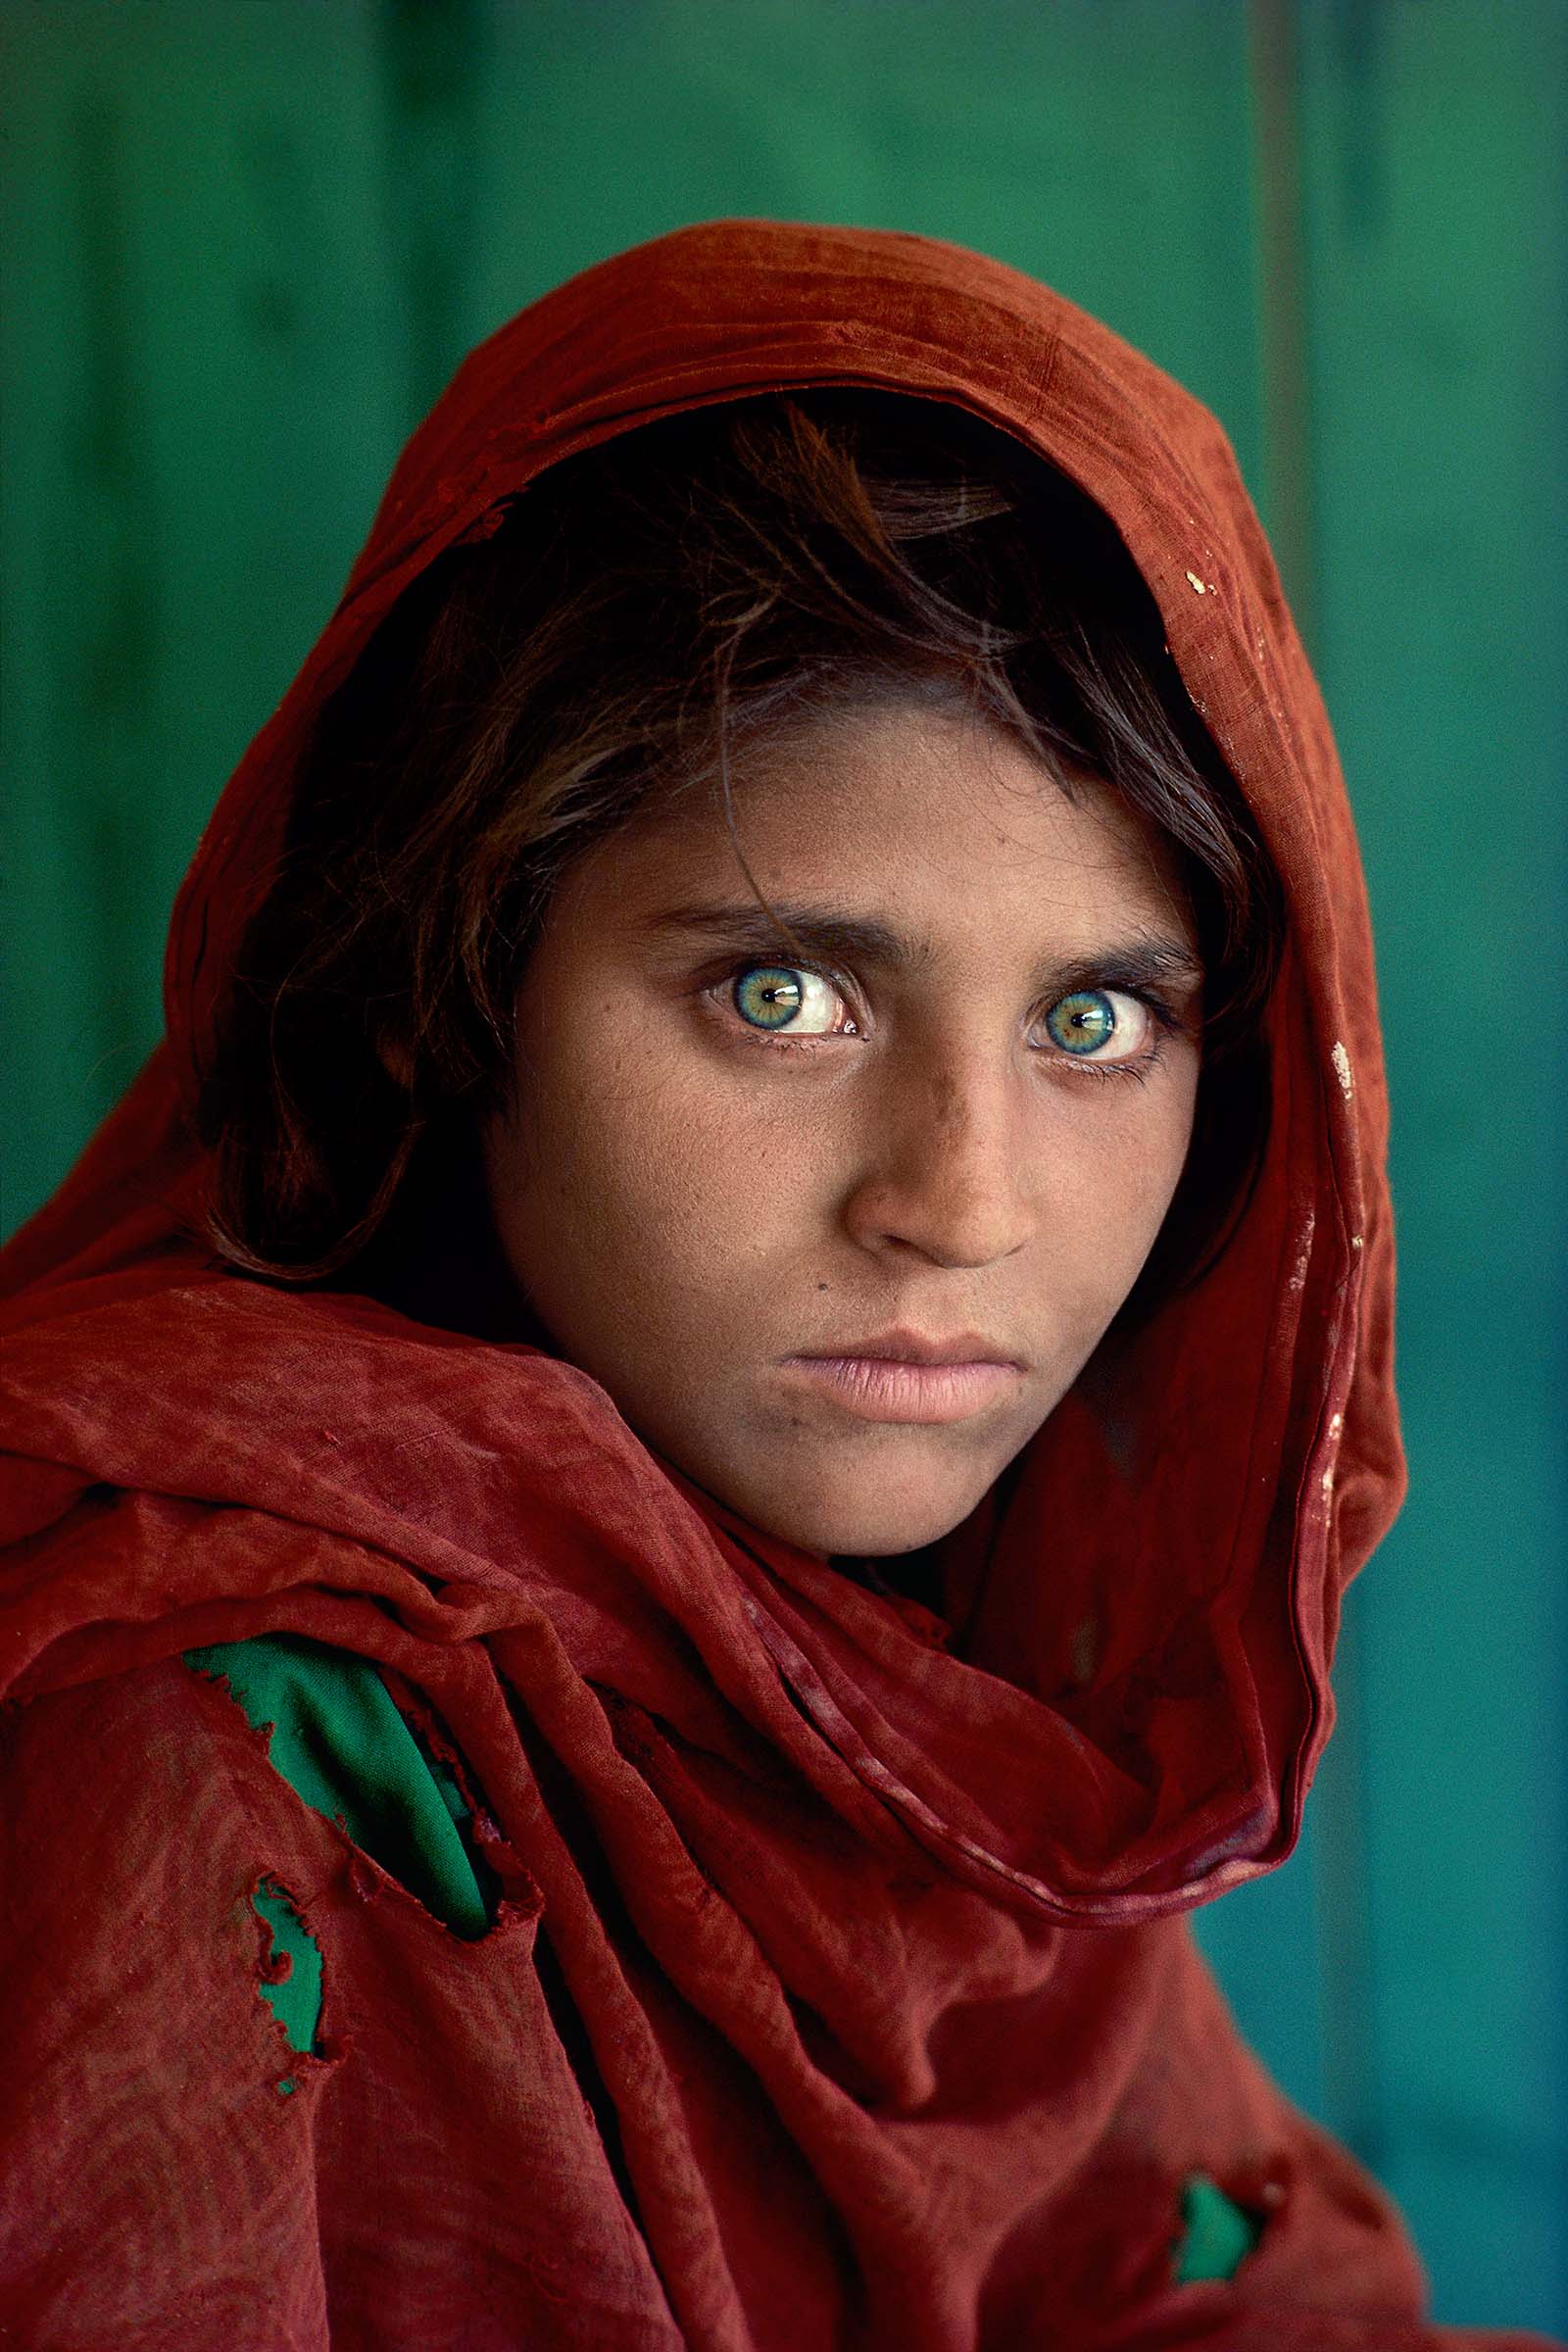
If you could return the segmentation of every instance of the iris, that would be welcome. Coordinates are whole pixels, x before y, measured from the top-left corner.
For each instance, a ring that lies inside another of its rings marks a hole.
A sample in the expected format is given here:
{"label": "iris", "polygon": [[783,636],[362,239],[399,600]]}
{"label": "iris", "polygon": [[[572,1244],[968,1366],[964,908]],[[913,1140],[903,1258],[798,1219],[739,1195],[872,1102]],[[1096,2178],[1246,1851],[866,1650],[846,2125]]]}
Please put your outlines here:
{"label": "iris", "polygon": [[1045,1024],[1054,1042],[1068,1053],[1081,1055],[1091,1054],[1105,1044],[1114,1035],[1117,1025],[1115,1009],[1108,995],[1102,991],[1079,991],[1063,998],[1051,1007],[1045,1017]]}
{"label": "iris", "polygon": [[780,1029],[790,1022],[800,1010],[804,1000],[802,974],[790,968],[759,965],[751,968],[740,976],[734,984],[733,997],[736,1008],[747,1021],[760,1028]]}

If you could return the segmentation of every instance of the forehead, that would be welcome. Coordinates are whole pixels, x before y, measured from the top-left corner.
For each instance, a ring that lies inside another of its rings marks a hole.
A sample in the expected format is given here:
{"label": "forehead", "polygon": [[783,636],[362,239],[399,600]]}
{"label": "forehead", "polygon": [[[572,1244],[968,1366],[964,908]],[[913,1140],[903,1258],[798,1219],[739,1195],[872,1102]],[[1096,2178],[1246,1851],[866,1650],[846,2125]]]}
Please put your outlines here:
{"label": "forehead", "polygon": [[766,895],[809,900],[894,919],[912,932],[976,936],[1050,922],[1077,931],[1133,921],[1190,930],[1186,889],[1174,846],[1114,791],[1080,766],[1065,764],[1062,781],[1018,740],[974,712],[894,703],[845,713],[813,716],[731,757],[728,808],[719,788],[669,807],[655,805],[592,855],[582,878],[590,896],[612,893],[624,916],[654,897],[725,889],[750,876]]}

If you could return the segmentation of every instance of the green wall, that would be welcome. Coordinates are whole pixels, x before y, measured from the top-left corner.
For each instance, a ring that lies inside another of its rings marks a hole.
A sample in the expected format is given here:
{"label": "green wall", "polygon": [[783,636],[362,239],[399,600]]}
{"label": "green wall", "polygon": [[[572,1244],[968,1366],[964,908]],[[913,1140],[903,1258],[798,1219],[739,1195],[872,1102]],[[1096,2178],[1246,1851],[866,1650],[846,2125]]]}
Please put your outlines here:
{"label": "green wall", "polygon": [[1414,1485],[1406,1514],[1349,1601],[1339,1675],[1343,1715],[1291,1865],[1200,1915],[1200,1929],[1247,2031],[1290,2092],[1352,2144],[1406,2207],[1446,2319],[1562,2328],[1568,2321],[1568,1662],[1564,1597],[1564,962],[1568,483],[1568,5],[1556,0],[208,0],[0,5],[6,119],[4,570],[0,583],[8,810],[7,1225],[45,1196],[157,1034],[160,941],[173,888],[216,791],[326,618],[400,442],[470,341],[571,270],[678,221],[733,212],[912,227],[978,245],[1054,283],[1148,351],[1219,413],[1272,531],[1335,717],[1368,858],[1396,1107],[1395,1177],[1402,1259],[1401,1380]]}

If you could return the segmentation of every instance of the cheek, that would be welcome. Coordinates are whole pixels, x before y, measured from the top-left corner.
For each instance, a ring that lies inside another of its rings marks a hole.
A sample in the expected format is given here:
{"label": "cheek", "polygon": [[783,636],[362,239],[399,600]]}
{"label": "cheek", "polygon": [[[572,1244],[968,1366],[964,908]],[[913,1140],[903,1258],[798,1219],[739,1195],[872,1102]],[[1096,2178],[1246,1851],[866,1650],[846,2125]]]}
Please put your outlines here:
{"label": "cheek", "polygon": [[662,1057],[607,1049],[599,1036],[557,1028],[545,1048],[525,1039],[524,1078],[515,1111],[495,1134],[490,1156],[492,1198],[508,1257],[561,1341],[596,1336],[596,1351],[626,1355],[678,1344],[689,1331],[707,1329],[757,1252],[770,1189],[759,1181],[758,1162],[701,1084]]}
{"label": "cheek", "polygon": [[1174,1072],[1158,1093],[1127,1086],[1134,1099],[1115,1115],[1095,1119],[1081,1131],[1054,1188],[1059,1208],[1054,1216],[1048,1252],[1061,1298],[1074,1297],[1086,1329],[1106,1324],[1127,1297],[1156,1239],[1176,1190],[1189,1148],[1196,1096],[1196,1073]]}
{"label": "cheek", "polygon": [[1167,1082],[1141,1121],[1133,1148],[1114,1155],[1129,1229],[1143,1235],[1147,1246],[1155,1236],[1177,1188],[1192,1137],[1196,1100],[1196,1068],[1190,1074],[1185,1067]]}

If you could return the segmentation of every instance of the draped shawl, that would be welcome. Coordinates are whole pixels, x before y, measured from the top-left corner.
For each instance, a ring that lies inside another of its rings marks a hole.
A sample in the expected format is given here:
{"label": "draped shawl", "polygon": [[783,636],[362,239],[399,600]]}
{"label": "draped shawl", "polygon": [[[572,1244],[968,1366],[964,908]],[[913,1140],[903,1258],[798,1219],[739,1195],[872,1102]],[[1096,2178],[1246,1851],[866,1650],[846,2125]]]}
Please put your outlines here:
{"label": "draped shawl", "polygon": [[[1019,2345],[1436,2346],[1416,2259],[1389,2199],[1262,2073],[1195,1950],[1187,1913],[1285,1860],[1334,1715],[1328,1678],[1343,1592],[1396,1510],[1403,1479],[1392,1380],[1386,1107],[1363,881],[1331,732],[1261,531],[1219,424],[1158,368],[1059,295],[991,260],[914,235],[738,220],[690,227],[611,259],[534,302],[474,351],[402,455],[337,611],[220,799],[178,898],[168,943],[166,1038],[60,1191],[7,1250],[0,1676],[6,1693],[10,2292],[38,2344],[487,2346],[993,2352]],[[1109,517],[1157,604],[1178,674],[1258,821],[1288,898],[1289,946],[1266,1014],[1273,1110],[1261,1179],[1220,1262],[1146,1325],[1110,1389],[1082,1382],[1040,1430],[1006,1494],[954,1542],[940,1618],[745,1526],[653,1457],[591,1378],[541,1349],[464,1337],[341,1291],[289,1292],[226,1270],[191,1231],[203,1171],[185,1120],[225,981],[274,865],[312,721],[410,583],[562,460],[655,418],[758,392],[814,385],[875,386],[965,409],[1064,470]],[[487,1934],[461,1938],[283,1780],[225,1690],[180,1662],[190,1648],[280,1632],[370,1659],[460,1769],[502,1896]],[[257,1890],[282,1888],[320,1960],[320,2033],[295,2055],[258,1992]],[[1258,2242],[1229,2279],[1180,2283],[1171,2265],[1182,2186],[1200,2175],[1253,2220]]]}

